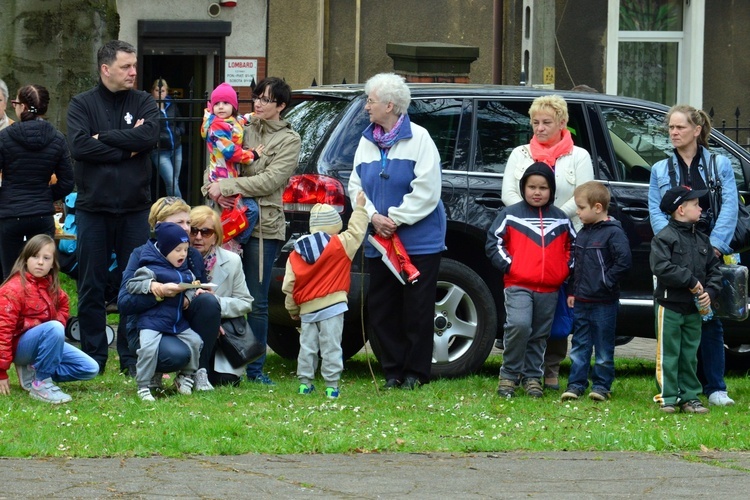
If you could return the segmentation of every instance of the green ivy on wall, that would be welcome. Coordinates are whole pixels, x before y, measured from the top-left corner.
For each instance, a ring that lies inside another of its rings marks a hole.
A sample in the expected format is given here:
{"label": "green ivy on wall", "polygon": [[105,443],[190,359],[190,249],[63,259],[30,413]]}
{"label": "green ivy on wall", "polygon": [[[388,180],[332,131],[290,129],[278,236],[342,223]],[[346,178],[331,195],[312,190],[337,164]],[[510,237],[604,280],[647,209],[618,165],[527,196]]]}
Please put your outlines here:
{"label": "green ivy on wall", "polygon": [[46,86],[50,90],[51,100],[48,118],[55,126],[64,130],[67,104],[74,95],[93,86],[99,78],[96,68],[96,53],[99,47],[108,40],[117,38],[119,31],[119,17],[115,0],[6,0],[0,25],[0,77],[6,82],[12,94],[23,84],[36,83]]}

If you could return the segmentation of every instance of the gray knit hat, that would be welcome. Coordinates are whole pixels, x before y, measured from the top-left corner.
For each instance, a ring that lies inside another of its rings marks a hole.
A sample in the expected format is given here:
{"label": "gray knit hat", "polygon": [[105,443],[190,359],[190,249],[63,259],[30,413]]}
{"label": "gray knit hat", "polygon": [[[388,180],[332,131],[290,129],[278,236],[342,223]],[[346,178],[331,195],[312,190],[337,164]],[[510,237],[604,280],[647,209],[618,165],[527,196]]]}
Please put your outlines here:
{"label": "gray knit hat", "polygon": [[319,204],[314,205],[310,213],[310,233],[323,232],[330,234],[338,234],[342,228],[342,221],[340,216],[336,210],[331,205],[317,203]]}

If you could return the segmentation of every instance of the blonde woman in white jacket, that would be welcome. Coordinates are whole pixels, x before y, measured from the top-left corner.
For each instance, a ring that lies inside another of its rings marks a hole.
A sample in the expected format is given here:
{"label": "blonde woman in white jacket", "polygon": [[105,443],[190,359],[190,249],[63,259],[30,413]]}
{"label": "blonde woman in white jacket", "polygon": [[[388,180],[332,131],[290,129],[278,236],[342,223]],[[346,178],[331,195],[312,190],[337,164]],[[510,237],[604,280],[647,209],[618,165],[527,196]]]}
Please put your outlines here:
{"label": "blonde woman in white jacket", "polygon": [[[502,201],[506,207],[523,200],[520,190],[520,181],[527,168],[536,161],[546,163],[554,172],[556,187],[554,205],[562,210],[572,221],[577,232],[583,225],[576,213],[576,207],[573,194],[576,187],[594,179],[592,160],[588,152],[580,147],[574,146],[571,134],[567,129],[568,115],[567,104],[563,98],[557,95],[546,95],[534,100],[529,110],[531,125],[534,134],[529,144],[516,147],[510,155],[504,173],[502,189]],[[552,390],[559,390],[558,376],[560,363],[566,357],[568,338],[560,339],[549,339],[545,353],[545,388]]]}
{"label": "blonde woman in white jacket", "polygon": [[[247,316],[252,311],[253,299],[247,287],[241,259],[238,255],[220,247],[223,236],[219,214],[209,206],[203,205],[192,209],[190,213],[190,244],[201,254],[209,281],[217,286],[213,291],[219,303],[222,318],[234,318]],[[241,376],[245,371],[245,367],[235,368],[230,364],[217,342],[208,370],[208,380],[213,385],[238,384]]]}

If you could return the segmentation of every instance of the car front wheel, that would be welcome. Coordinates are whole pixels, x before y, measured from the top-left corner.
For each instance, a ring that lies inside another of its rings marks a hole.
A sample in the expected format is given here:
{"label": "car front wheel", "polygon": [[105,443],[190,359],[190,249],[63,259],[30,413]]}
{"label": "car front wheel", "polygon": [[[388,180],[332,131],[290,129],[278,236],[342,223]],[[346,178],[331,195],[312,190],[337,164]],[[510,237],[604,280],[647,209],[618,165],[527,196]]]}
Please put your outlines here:
{"label": "car front wheel", "polygon": [[[497,330],[497,315],[495,303],[488,287],[474,270],[455,260],[442,258],[439,271],[434,316],[434,337],[431,374],[433,378],[450,378],[464,376],[477,371],[488,357],[492,349]],[[381,348],[369,329],[369,340],[375,354],[379,357]]]}

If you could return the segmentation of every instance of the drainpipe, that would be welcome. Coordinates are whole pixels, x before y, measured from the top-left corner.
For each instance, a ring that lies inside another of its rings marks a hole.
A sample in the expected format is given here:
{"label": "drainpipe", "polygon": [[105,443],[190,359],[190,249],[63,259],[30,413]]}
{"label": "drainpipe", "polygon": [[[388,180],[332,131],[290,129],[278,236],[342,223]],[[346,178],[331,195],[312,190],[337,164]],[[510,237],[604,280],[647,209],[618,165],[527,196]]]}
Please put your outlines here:
{"label": "drainpipe", "polygon": [[503,34],[503,18],[504,0],[494,0],[493,5],[493,44],[492,67],[492,84],[502,84]]}
{"label": "drainpipe", "polygon": [[318,59],[318,81],[320,85],[324,84],[323,76],[324,72],[324,68],[325,32],[325,8],[326,0],[319,0],[319,9],[318,22],[319,26],[318,41],[319,48]]}
{"label": "drainpipe", "polygon": [[354,83],[360,83],[360,52],[361,30],[361,0],[356,0],[355,28],[354,67]]}

